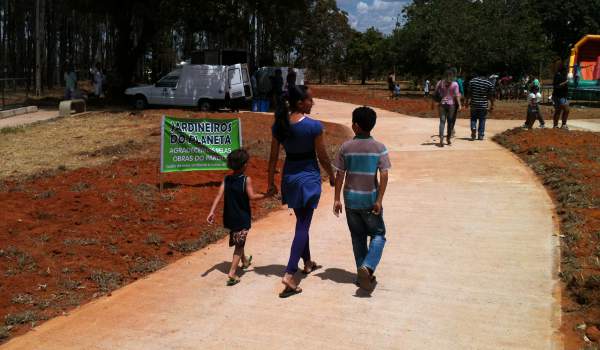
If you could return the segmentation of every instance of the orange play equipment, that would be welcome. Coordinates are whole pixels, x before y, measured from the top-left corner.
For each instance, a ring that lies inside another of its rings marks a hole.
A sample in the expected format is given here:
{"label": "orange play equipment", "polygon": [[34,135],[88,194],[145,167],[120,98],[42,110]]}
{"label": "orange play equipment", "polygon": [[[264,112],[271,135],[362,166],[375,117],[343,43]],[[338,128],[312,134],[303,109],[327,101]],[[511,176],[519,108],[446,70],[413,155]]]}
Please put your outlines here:
{"label": "orange play equipment", "polygon": [[572,49],[569,64],[569,88],[572,98],[578,99],[595,100],[600,99],[600,35],[586,35],[574,45]]}

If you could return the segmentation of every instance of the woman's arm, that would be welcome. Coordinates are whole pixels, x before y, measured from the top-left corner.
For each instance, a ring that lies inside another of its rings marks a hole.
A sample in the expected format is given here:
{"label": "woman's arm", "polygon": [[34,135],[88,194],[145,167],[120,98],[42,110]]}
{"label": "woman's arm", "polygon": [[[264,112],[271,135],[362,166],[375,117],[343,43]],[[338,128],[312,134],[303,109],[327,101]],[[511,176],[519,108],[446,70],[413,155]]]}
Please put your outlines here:
{"label": "woman's arm", "polygon": [[264,199],[267,196],[264,194],[259,194],[255,193],[253,188],[251,179],[250,177],[246,177],[246,192],[250,200]]}
{"label": "woman's arm", "polygon": [[207,222],[211,224],[215,223],[214,222],[215,216],[214,212],[218,203],[219,203],[224,193],[224,182],[223,180],[219,189],[218,193],[213,202],[208,216],[207,217]]}
{"label": "woman's arm", "polygon": [[275,171],[279,156],[280,144],[276,138],[272,137],[271,149],[270,154],[269,160],[268,177],[268,189],[267,193],[272,194],[276,193],[277,189],[275,185]]}
{"label": "woman's arm", "polygon": [[319,134],[315,139],[315,147],[319,161],[327,173],[329,178],[330,184],[332,186],[336,185],[334,184],[335,177],[332,165],[328,154],[327,153],[323,136],[323,134]]}

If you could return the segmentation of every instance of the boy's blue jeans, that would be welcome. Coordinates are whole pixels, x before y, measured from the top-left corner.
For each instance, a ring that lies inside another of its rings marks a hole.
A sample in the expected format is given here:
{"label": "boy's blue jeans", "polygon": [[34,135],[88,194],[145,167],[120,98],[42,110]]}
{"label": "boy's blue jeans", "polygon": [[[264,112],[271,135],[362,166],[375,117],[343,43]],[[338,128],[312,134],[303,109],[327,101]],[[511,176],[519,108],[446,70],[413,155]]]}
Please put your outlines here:
{"label": "boy's blue jeans", "polygon": [[[385,225],[383,219],[383,212],[378,215],[372,214],[370,209],[356,209],[346,208],[346,217],[351,235],[353,248],[357,269],[364,266],[375,272],[375,270],[380,261],[386,241],[385,234]],[[367,245],[367,237],[371,237],[369,245]]]}

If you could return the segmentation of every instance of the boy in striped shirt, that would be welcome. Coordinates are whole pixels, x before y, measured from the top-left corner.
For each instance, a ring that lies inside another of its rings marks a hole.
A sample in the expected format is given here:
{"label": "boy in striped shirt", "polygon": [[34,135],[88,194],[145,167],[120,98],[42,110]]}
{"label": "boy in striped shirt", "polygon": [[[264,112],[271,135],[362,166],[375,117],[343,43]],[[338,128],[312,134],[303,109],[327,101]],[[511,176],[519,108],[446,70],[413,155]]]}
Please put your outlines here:
{"label": "boy in striped shirt", "polygon": [[[344,203],[346,210],[346,217],[351,235],[354,254],[357,268],[358,284],[363,290],[372,291],[375,280],[374,272],[381,258],[386,239],[383,217],[382,201],[388,183],[388,171],[391,167],[389,156],[385,145],[375,140],[370,134],[376,123],[376,112],[368,107],[359,107],[352,112],[352,128],[356,136],[343,144],[333,164],[337,170],[335,187],[334,214],[338,217],[342,210],[341,197],[342,186],[345,181],[344,192]],[[372,238],[367,246],[367,237]],[[379,184],[377,176],[378,171],[380,179]]]}

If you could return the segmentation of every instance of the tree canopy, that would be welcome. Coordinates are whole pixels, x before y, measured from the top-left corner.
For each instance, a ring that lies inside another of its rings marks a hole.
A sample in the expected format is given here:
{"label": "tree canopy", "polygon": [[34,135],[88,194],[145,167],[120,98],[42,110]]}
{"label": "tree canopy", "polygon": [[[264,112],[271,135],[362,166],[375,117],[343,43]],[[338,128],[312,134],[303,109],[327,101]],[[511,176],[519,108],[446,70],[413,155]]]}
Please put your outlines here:
{"label": "tree canopy", "polygon": [[154,0],[106,1],[76,0],[5,0],[0,3],[0,65],[4,77],[33,77],[35,68],[35,47],[36,3],[40,5],[40,18],[43,82],[44,88],[60,84],[65,63],[74,64],[82,73],[99,61],[110,74],[114,84],[118,89],[149,75],[156,80],[158,74],[171,68],[179,61],[202,49],[239,49],[247,51],[250,67],[270,65],[302,66],[311,69],[311,79],[320,81],[356,79],[363,81],[384,76],[389,70],[408,77],[421,77],[438,73],[449,64],[467,72],[477,70],[518,75],[537,70],[553,60],[566,57],[571,46],[585,34],[600,33],[600,0],[415,0],[408,4],[401,14],[401,19],[392,33],[384,34],[372,28],[360,33],[349,26],[348,14],[338,8],[335,0],[225,0]]}

